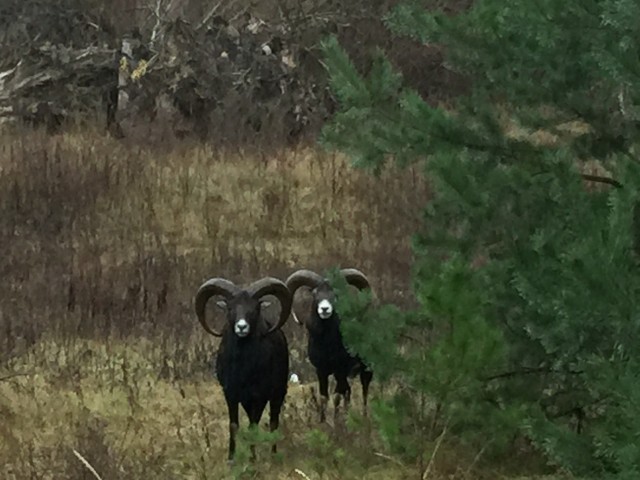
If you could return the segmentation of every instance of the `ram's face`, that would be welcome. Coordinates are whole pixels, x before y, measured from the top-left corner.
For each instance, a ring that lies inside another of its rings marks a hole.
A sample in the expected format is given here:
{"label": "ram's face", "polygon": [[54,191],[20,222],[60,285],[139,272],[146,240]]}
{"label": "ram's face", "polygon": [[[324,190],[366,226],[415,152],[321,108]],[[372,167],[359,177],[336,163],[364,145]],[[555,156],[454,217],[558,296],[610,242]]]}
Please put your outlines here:
{"label": "ram's face", "polygon": [[336,295],[331,287],[328,283],[323,283],[314,289],[313,293],[316,310],[319,317],[324,320],[331,318],[334,312],[335,308]]}
{"label": "ram's face", "polygon": [[221,308],[225,310],[227,320],[236,336],[240,338],[245,338],[255,331],[258,323],[262,303],[266,303],[253,298],[247,293],[243,291],[238,295],[228,300],[222,300],[216,303]]}

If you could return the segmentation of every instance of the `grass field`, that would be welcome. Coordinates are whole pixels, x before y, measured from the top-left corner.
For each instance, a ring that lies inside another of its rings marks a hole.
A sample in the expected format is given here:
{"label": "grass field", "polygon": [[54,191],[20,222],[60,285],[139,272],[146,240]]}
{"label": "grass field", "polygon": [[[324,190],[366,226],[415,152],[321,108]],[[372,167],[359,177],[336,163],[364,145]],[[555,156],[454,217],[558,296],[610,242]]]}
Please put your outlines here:
{"label": "grass field", "polygon": [[[314,151],[292,150],[271,157],[214,151],[184,142],[161,151],[117,142],[92,132],[82,131],[51,137],[35,131],[3,136],[0,151],[2,273],[0,357],[0,471],[2,478],[90,478],[91,473],[73,453],[74,448],[105,478],[222,478],[225,474],[226,410],[210,368],[216,341],[203,333],[192,315],[192,296],[202,280],[218,274],[242,283],[267,274],[283,277],[299,266],[321,269],[335,265],[358,266],[368,273],[377,289],[385,289],[385,296],[401,298],[409,282],[409,235],[419,218],[412,204],[425,202],[428,191],[416,172],[390,173],[377,180],[351,170],[343,159]],[[316,467],[305,433],[317,424],[309,416],[309,386],[292,386],[283,421],[283,461],[260,466],[264,478],[284,478],[297,465],[313,474],[325,469],[325,458]],[[372,454],[345,463],[355,475],[386,476],[398,466]],[[292,324],[285,327],[292,344],[292,367],[304,382],[312,380],[303,350],[304,332]],[[340,478],[340,467],[325,478]],[[332,450],[330,436],[320,448]]]}
{"label": "grass field", "polygon": [[[386,171],[379,179],[353,170],[343,158],[306,148],[267,155],[216,151],[186,142],[155,149],[110,139],[86,129],[51,137],[33,130],[4,135],[0,144],[0,270],[0,478],[7,479],[132,479],[308,478],[313,479],[384,479],[417,478],[416,468],[389,456],[367,422],[355,431],[347,426],[359,417],[360,395],[356,386],[352,416],[320,427],[314,413],[314,378],[304,355],[305,333],[291,322],[284,328],[291,345],[292,370],[299,375],[303,384],[291,386],[283,414],[278,456],[271,458],[265,445],[259,449],[259,462],[250,466],[240,459],[233,470],[226,465],[227,417],[220,389],[212,374],[211,361],[218,341],[205,335],[193,317],[192,298],[198,285],[209,276],[225,276],[240,283],[268,274],[282,278],[297,268],[359,267],[369,275],[380,299],[410,305],[410,236],[421,225],[420,208],[429,198],[429,189],[418,170]],[[512,465],[487,466],[476,463],[476,452],[461,451],[446,441],[435,451],[428,478],[505,478]],[[374,377],[373,397],[386,394]],[[306,308],[304,298],[296,308]]]}

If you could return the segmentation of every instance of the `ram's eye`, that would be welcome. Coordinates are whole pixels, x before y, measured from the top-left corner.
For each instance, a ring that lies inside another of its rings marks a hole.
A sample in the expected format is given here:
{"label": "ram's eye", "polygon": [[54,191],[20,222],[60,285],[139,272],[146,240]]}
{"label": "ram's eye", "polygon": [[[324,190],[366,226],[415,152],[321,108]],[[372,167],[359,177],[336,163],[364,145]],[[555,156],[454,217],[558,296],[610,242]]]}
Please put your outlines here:
{"label": "ram's eye", "polygon": [[216,306],[220,309],[223,310],[227,310],[228,306],[227,302],[223,300],[221,300],[216,302]]}

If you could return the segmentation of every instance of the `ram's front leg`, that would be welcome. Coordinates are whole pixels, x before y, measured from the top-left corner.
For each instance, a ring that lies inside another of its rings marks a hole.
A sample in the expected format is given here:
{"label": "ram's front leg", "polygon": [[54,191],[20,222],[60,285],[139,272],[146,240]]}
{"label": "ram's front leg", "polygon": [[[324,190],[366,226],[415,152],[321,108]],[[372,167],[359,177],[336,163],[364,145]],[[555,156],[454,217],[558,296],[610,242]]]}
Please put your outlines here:
{"label": "ram's front leg", "polygon": [[328,402],[328,385],[329,375],[321,372],[317,371],[317,375],[319,384],[320,402],[319,408],[320,422],[323,423],[326,421],[326,410]]}
{"label": "ram's front leg", "polygon": [[236,447],[236,435],[238,431],[239,427],[239,405],[237,401],[227,401],[228,410],[229,416],[229,443],[228,462],[232,464],[235,453]]}
{"label": "ram's front leg", "polygon": [[344,405],[345,411],[348,411],[350,400],[350,394],[351,392],[349,383],[346,375],[336,375],[336,389],[334,397],[334,419],[337,420],[339,413],[341,398],[344,398]]}

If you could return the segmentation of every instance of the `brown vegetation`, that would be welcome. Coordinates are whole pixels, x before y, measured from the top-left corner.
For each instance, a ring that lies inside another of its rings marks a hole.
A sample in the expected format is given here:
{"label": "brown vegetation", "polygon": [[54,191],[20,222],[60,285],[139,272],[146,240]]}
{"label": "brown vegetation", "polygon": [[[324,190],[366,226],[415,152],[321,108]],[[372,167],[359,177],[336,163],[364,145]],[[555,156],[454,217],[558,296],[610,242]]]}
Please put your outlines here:
{"label": "brown vegetation", "polygon": [[[408,289],[410,262],[409,240],[420,214],[413,206],[426,200],[428,189],[416,171],[386,172],[379,180],[351,169],[345,159],[313,150],[290,150],[270,158],[250,158],[241,152],[223,152],[184,142],[165,150],[127,145],[92,132],[70,132],[54,136],[27,130],[2,137],[0,152],[0,227],[2,286],[0,301],[0,410],[2,417],[0,452],[3,478],[88,478],[89,472],[71,452],[74,447],[105,478],[140,478],[151,473],[158,478],[220,478],[225,438],[226,414],[210,367],[216,341],[202,332],[193,315],[192,296],[202,280],[220,273],[240,283],[268,273],[282,278],[301,265],[320,270],[334,266],[358,266],[368,273],[381,297],[401,302]],[[283,422],[286,442],[281,451],[298,456],[307,451],[304,433],[313,424],[311,398],[303,386],[293,386]],[[304,355],[304,331],[291,322],[284,329],[292,345],[292,369],[304,382],[313,380]],[[371,473],[389,463],[370,454],[367,461]],[[326,478],[339,478],[339,469]]]}
{"label": "brown vegetation", "polygon": [[[447,103],[466,88],[466,81],[445,66],[442,49],[436,45],[424,45],[412,39],[393,36],[383,23],[382,16],[399,0],[356,1],[352,2],[268,0],[249,2],[242,0],[221,0],[212,6],[201,0],[138,0],[117,8],[103,0],[8,0],[0,6],[0,106],[0,122],[24,122],[57,131],[69,122],[102,120],[114,136],[135,136],[143,130],[157,137],[166,129],[179,137],[190,136],[227,146],[289,147],[314,140],[321,127],[335,109],[335,100],[328,88],[319,45],[329,35],[336,35],[362,73],[368,73],[374,50],[381,49],[405,77],[407,83],[432,104]],[[469,0],[448,0],[446,10],[462,9],[469,4]],[[445,8],[437,3],[432,8]]]}
{"label": "brown vegetation", "polygon": [[[369,275],[381,298],[409,303],[410,237],[421,217],[414,207],[427,201],[428,189],[417,171],[387,172],[379,179],[352,170],[344,158],[301,147],[283,147],[283,111],[268,107],[263,119],[271,128],[258,137],[247,120],[257,114],[248,103],[243,110],[227,110],[214,119],[216,147],[188,139],[177,140],[172,118],[132,122],[124,139],[113,140],[100,128],[66,126],[54,133],[17,126],[3,132],[0,141],[0,272],[0,474],[4,478],[95,478],[90,468],[103,478],[220,478],[241,473],[225,466],[226,412],[211,367],[217,341],[206,336],[194,320],[192,300],[196,287],[206,278],[220,274],[241,283],[268,274],[283,278],[295,268],[359,267]],[[371,431],[334,434],[332,428],[307,433],[315,425],[314,396],[308,385],[293,385],[283,414],[281,458],[256,467],[263,478],[324,478],[400,478],[405,468],[371,450]],[[173,6],[167,18],[197,22],[210,12],[201,2],[120,2],[120,8],[97,1],[67,0],[50,5],[34,0],[28,3],[12,2],[3,7],[11,14],[29,8],[39,19],[38,41],[47,52],[88,47],[87,40],[71,34],[87,31],[92,45],[92,25],[112,25],[102,31],[110,48],[118,48],[120,36],[138,28],[147,39],[155,19],[150,6]],[[285,20],[300,50],[301,75],[323,84],[316,46],[321,36],[337,29],[341,37],[355,31],[343,22],[345,12],[318,2],[309,5],[261,2],[251,13],[267,21]],[[36,52],[33,32],[16,24],[4,30],[5,46],[14,45],[14,56],[5,56],[3,68],[12,69],[18,59]],[[284,328],[290,342],[292,371],[305,383],[313,380],[305,354],[305,331],[291,323]],[[355,24],[368,28],[383,2],[373,11],[368,2],[351,4]],[[244,2],[222,2],[219,14],[230,20],[246,11]],[[58,100],[54,84],[47,83],[48,90],[29,89],[29,93],[49,104]],[[237,137],[234,150],[219,147],[230,131]],[[384,31],[378,19],[373,21],[376,31]],[[62,80],[63,91],[76,87]],[[66,8],[74,8],[74,16],[64,14]],[[374,385],[373,396],[382,391]]]}

